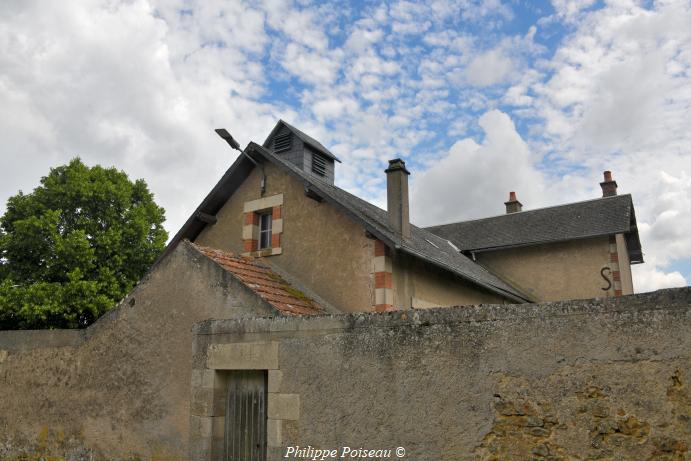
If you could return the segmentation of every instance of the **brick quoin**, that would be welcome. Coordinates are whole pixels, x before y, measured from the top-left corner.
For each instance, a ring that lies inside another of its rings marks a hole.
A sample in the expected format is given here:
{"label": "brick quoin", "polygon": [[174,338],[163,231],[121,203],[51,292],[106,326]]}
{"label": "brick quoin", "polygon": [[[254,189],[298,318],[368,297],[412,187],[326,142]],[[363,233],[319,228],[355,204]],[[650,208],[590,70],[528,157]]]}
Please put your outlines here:
{"label": "brick quoin", "polygon": [[257,241],[255,240],[247,239],[243,241],[244,245],[244,251],[247,252],[251,252],[256,250],[257,246]]}
{"label": "brick quoin", "polygon": [[392,281],[392,274],[389,272],[375,272],[375,288],[393,288]]}
{"label": "brick quoin", "polygon": [[259,215],[257,213],[253,212],[248,212],[244,214],[244,225],[258,225],[258,219]]}
{"label": "brick quoin", "polygon": [[610,261],[613,262],[618,263],[618,253],[614,252],[615,253],[610,253]]}
{"label": "brick quoin", "polygon": [[393,311],[394,309],[393,305],[389,304],[378,304],[376,305],[375,306],[375,311],[378,312],[382,312]]}
{"label": "brick quoin", "polygon": [[385,256],[386,254],[386,247],[383,242],[379,240],[375,240],[374,245],[374,251],[375,257],[378,256]]}
{"label": "brick quoin", "polygon": [[280,234],[272,234],[271,240],[271,244],[272,248],[276,248],[280,247]]}
{"label": "brick quoin", "polygon": [[281,206],[276,206],[272,208],[272,220],[281,219],[282,214],[281,213]]}

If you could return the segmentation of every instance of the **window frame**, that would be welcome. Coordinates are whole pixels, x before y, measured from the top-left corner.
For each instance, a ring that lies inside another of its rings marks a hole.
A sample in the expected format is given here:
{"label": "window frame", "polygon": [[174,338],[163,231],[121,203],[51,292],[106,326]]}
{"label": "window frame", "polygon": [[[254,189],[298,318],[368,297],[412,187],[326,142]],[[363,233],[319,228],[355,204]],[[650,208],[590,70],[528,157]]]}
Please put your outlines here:
{"label": "window frame", "polygon": [[[272,249],[272,211],[268,211],[263,211],[257,212],[259,219],[259,232],[257,244],[257,250]],[[263,240],[266,235],[266,241]]]}

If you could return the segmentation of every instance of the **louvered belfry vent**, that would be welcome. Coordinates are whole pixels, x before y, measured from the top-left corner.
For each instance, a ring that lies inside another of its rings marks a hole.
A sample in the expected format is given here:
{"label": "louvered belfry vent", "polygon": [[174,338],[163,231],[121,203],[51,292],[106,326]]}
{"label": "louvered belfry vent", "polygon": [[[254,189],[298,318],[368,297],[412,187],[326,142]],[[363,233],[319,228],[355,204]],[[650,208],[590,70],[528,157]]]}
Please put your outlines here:
{"label": "louvered belfry vent", "polygon": [[274,152],[278,153],[279,152],[289,151],[292,147],[292,133],[288,132],[283,134],[278,135],[274,138],[273,147]]}
{"label": "louvered belfry vent", "polygon": [[327,160],[324,156],[318,153],[314,152],[312,154],[312,172],[320,176],[326,176],[327,169],[326,164],[327,164]]}
{"label": "louvered belfry vent", "polygon": [[316,140],[303,132],[281,120],[276,126],[262,146],[269,150],[283,161],[292,164],[311,177],[330,184],[334,184],[335,170],[335,162],[341,162],[329,150]]}

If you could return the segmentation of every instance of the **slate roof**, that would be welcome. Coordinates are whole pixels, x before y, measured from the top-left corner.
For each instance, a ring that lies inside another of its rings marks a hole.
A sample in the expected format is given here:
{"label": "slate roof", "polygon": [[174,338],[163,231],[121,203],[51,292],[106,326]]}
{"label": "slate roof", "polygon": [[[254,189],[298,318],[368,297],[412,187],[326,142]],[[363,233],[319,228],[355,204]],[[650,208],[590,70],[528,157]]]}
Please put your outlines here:
{"label": "slate roof", "polygon": [[[403,240],[389,225],[387,212],[331,184],[316,180],[298,167],[274,154],[267,148],[252,142],[244,150],[260,162],[267,160],[292,174],[303,183],[305,190],[310,196],[330,202],[364,226],[366,230],[390,247],[442,268],[498,294],[518,302],[530,301],[529,297],[467,257],[462,251],[485,251],[493,249],[585,238],[615,233],[625,233],[631,263],[643,262],[632,201],[629,194],[476,220],[431,227],[424,229],[411,225],[411,239]],[[255,165],[243,155],[240,155],[174,237],[156,262],[161,261],[183,239],[194,240],[221,208],[253,169]],[[281,119],[267,139],[267,143],[281,126],[285,126],[311,147],[337,160],[323,145]]]}
{"label": "slate roof", "polygon": [[479,251],[570,240],[622,233],[626,236],[629,255],[632,263],[643,262],[632,199],[629,194],[625,194],[556,206],[513,213],[487,218],[428,227],[428,231],[453,242],[459,249],[467,251]]}
{"label": "slate roof", "polygon": [[387,212],[331,184],[316,180],[298,167],[276,155],[267,149],[254,143],[250,143],[246,150],[251,153],[255,153],[288,171],[299,178],[310,192],[338,206],[364,225],[367,230],[390,246],[442,268],[498,294],[518,302],[524,302],[530,300],[527,296],[457,251],[447,240],[415,226],[411,226],[411,239],[407,241],[400,238],[390,226]]}
{"label": "slate roof", "polygon": [[324,309],[313,300],[291,286],[281,277],[257,259],[240,256],[219,250],[190,243],[192,247],[218,264],[224,269],[232,274],[245,285],[280,312],[287,315],[315,315],[324,313]]}
{"label": "slate roof", "polygon": [[319,142],[305,133],[281,119],[274,128],[264,142],[263,146],[268,148],[268,144],[278,129],[283,125],[293,132],[293,134],[299,138],[304,143],[321,153],[334,160],[342,163],[338,158]]}

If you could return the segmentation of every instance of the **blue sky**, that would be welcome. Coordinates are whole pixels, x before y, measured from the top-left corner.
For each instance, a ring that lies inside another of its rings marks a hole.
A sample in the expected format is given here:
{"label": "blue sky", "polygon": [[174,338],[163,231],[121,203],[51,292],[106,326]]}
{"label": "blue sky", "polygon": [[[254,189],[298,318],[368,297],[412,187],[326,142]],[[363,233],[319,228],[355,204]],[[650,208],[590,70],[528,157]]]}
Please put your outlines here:
{"label": "blue sky", "polygon": [[262,141],[281,117],[320,140],[344,161],[337,169],[337,184],[380,205],[384,205],[384,169],[388,158],[404,157],[411,171],[412,221],[424,225],[500,214],[509,191],[515,191],[527,209],[599,197],[602,170],[611,169],[622,193],[632,193],[647,263],[635,268],[634,280],[637,291],[688,284],[691,272],[691,152],[691,6],[688,1],[581,0],[524,1],[506,0],[317,2],[308,0],[206,1],[180,0],[80,0],[68,3],[15,1],[5,4],[0,19],[0,130],[4,140],[1,202],[20,189],[31,190],[47,169],[78,155],[87,162],[114,165],[135,177],[144,177],[167,212],[169,232],[174,233],[235,157],[212,131],[224,125],[242,142]]}

